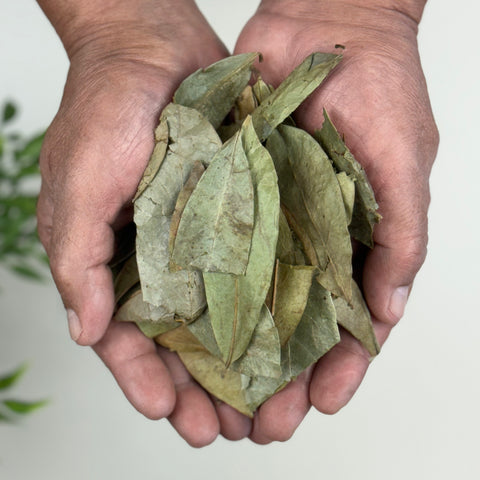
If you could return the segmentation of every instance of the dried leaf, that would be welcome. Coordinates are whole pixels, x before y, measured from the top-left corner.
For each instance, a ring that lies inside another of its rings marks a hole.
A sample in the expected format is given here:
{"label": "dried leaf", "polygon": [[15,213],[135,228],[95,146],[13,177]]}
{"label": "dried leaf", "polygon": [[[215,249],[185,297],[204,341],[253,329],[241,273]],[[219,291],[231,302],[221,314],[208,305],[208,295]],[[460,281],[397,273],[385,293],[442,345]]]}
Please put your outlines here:
{"label": "dried leaf", "polygon": [[231,369],[248,376],[256,377],[260,376],[276,378],[280,377],[282,372],[281,365],[281,349],[279,335],[271,314],[265,304],[261,310],[259,320],[252,336],[250,344],[244,354],[237,360],[231,364]]}
{"label": "dried leaf", "polygon": [[184,80],[174,94],[174,102],[197,110],[208,119],[215,128],[219,127],[223,120],[232,108],[237,98],[250,81],[252,64],[259,55],[255,53],[245,53],[223,59],[204,69],[198,70]]}
{"label": "dried leaf", "polygon": [[[293,230],[303,243],[305,252],[313,265],[318,265],[320,270],[318,281],[326,288],[337,296],[344,296],[348,301],[351,299],[352,253],[345,209],[342,196],[335,173],[328,158],[314,139],[306,132],[294,127],[282,125],[268,140],[267,147],[273,158],[279,178],[279,185],[282,202],[285,206],[284,212],[289,215],[287,219]],[[312,256],[307,240],[311,242],[316,258]]]}
{"label": "dried leaf", "polygon": [[219,272],[240,275],[244,274],[247,266],[253,227],[254,203],[252,181],[247,158],[242,143],[241,132],[228,141],[217,154],[189,198],[180,221],[172,254],[172,262],[184,268],[196,268],[205,272]]}
{"label": "dried leaf", "polygon": [[255,220],[248,264],[245,275],[240,276],[218,273],[204,273],[205,287],[214,333],[224,361],[228,365],[239,358],[247,348],[256,325],[269,288],[275,259],[275,252],[278,234],[279,198],[276,172],[271,158],[256,136],[250,117],[248,116],[241,131],[242,142],[248,159],[254,188]]}
{"label": "dried leaf", "polygon": [[[193,166],[190,174],[185,184],[179,194],[176,203],[173,215],[172,215],[170,227],[169,246],[169,252],[172,254],[180,221],[187,202],[205,170],[205,168],[201,162],[197,161]],[[170,258],[170,270],[174,271],[180,269]]]}
{"label": "dried leaf", "polygon": [[155,340],[163,346],[177,352],[188,371],[203,388],[219,399],[230,405],[245,415],[252,417],[256,409],[277,390],[286,383],[283,379],[259,376],[253,377],[245,375],[225,366],[223,361],[212,355],[190,331],[193,324],[187,328],[183,326],[159,336]]}
{"label": "dried leaf", "polygon": [[355,181],[349,176],[344,172],[340,172],[336,174],[342,195],[344,203],[347,219],[347,224],[350,224],[352,217],[355,199]]}
{"label": "dried leaf", "polygon": [[159,169],[165,157],[167,151],[169,134],[168,124],[166,118],[162,115],[158,126],[155,131],[155,146],[149,162],[138,187],[133,200],[134,201],[139,197],[152,181]]}
{"label": "dried leaf", "polygon": [[274,298],[272,312],[279,336],[281,345],[285,345],[294,332],[302,318],[308,300],[313,278],[317,268],[312,266],[299,266],[283,264],[279,262],[277,265],[274,283]]}
{"label": "dried leaf", "polygon": [[[257,325],[252,336],[250,344],[244,354],[237,360],[231,364],[229,368],[245,375],[252,376],[263,376],[277,378],[281,375],[281,352],[279,336],[272,317],[267,307],[264,305],[261,311]],[[207,310],[195,321],[187,327],[212,355],[221,359],[221,353],[215,340],[214,332],[208,310]]]}
{"label": "dried leaf", "polygon": [[284,378],[289,379],[294,378],[315,362],[341,340],[337,325],[335,309],[329,292],[316,282],[313,282],[306,307],[302,319],[297,328],[285,346],[282,350],[282,365]]}
{"label": "dried leaf", "polygon": [[208,165],[215,154],[221,148],[221,142],[210,123],[196,111],[179,105],[170,104],[164,109],[163,116],[168,122],[170,141],[166,156],[158,172],[142,195],[134,203],[134,220],[137,226],[137,237],[136,241],[137,259],[144,300],[154,306],[164,308],[170,313],[186,319],[191,319],[206,306],[206,302],[201,274],[197,272],[180,271],[169,273],[169,236],[171,219],[177,198],[196,160]]}
{"label": "dried leaf", "polygon": [[269,97],[263,100],[252,116],[254,127],[261,141],[265,141],[275,128],[279,125],[318,87],[332,69],[338,64],[341,59],[341,55],[321,53],[314,53],[308,57],[296,68],[290,74]]}
{"label": "dried leaf", "polygon": [[249,409],[253,412],[264,402],[277,392],[286,386],[289,382],[282,377],[278,378],[266,377],[254,377],[242,376],[242,381],[245,401]]}
{"label": "dried leaf", "polygon": [[253,92],[252,86],[247,85],[235,102],[234,113],[234,119],[235,123],[239,123],[241,127],[241,125],[247,116],[252,114],[252,113],[258,105],[255,96]]}
{"label": "dried leaf", "polygon": [[145,335],[151,338],[178,327],[182,323],[175,319],[174,314],[163,307],[156,307],[144,301],[141,290],[137,290],[117,311],[115,315],[115,321],[135,322]]}
{"label": "dried leaf", "polygon": [[380,351],[380,347],[376,338],[372,323],[371,316],[360,289],[356,283],[352,280],[352,290],[353,294],[351,307],[343,298],[334,298],[334,303],[337,315],[337,322],[357,339],[362,344],[372,357],[377,355]]}
{"label": "dried leaf", "polygon": [[257,106],[257,102],[252,90],[252,86],[247,85],[236,101],[233,110],[233,123],[223,124],[216,130],[223,142],[227,141],[239,131],[246,117],[252,113]]}
{"label": "dried leaf", "polygon": [[253,93],[255,96],[257,104],[260,104],[266,100],[274,90],[273,87],[265,83],[260,75],[257,80],[253,86]]}
{"label": "dried leaf", "polygon": [[279,232],[276,250],[276,258],[283,263],[293,265],[305,265],[305,259],[301,249],[295,240],[283,210],[280,210],[279,221]]}
{"label": "dried leaf", "polygon": [[133,255],[124,263],[120,271],[114,277],[114,283],[115,303],[117,304],[122,301],[122,298],[135,286],[139,284],[140,280],[136,258],[136,255]]}
{"label": "dried leaf", "polygon": [[242,384],[242,379],[243,375],[230,369],[227,369],[222,361],[211,354],[186,327],[181,327],[156,338],[155,340],[161,345],[172,350],[177,352],[182,362],[188,371],[203,388],[219,399],[230,405],[245,415],[252,417],[255,410],[247,405],[243,391]]}
{"label": "dried leaf", "polygon": [[352,221],[349,228],[352,236],[371,248],[373,248],[373,231],[374,225],[380,221],[381,217],[377,212],[378,206],[375,199],[373,190],[362,167],[355,159],[346,146],[344,142],[328,116],[327,112],[324,109],[324,122],[321,130],[315,132],[315,136],[321,144],[324,149],[332,160],[336,169],[346,173],[355,180],[356,195]]}

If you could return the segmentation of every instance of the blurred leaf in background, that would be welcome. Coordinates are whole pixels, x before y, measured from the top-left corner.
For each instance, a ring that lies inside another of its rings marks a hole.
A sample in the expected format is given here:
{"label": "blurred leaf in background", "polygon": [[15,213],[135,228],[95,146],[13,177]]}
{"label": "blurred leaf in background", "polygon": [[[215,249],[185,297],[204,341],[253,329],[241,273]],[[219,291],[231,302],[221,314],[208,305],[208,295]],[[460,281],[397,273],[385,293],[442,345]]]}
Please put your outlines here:
{"label": "blurred leaf in background", "polygon": [[26,401],[11,397],[4,398],[4,391],[8,390],[15,386],[27,369],[26,363],[13,371],[5,375],[0,377],[0,422],[13,422],[22,416],[30,413],[46,405],[47,400],[31,401]]}
{"label": "blurred leaf in background", "polygon": [[[11,125],[17,114],[17,108],[13,102],[5,102],[0,111],[0,266],[24,278],[39,280],[45,279],[45,267],[48,263],[47,257],[38,239],[36,217],[36,205],[40,182],[39,167],[38,162],[44,133],[32,136],[26,136],[12,130]],[[13,422],[45,405],[47,400],[27,401],[3,393],[14,387],[27,369],[26,365],[22,365],[12,372],[0,377],[0,422]]]}
{"label": "blurred leaf in background", "polygon": [[14,103],[6,101],[1,109],[0,134],[0,265],[20,276],[36,280],[44,279],[45,266],[49,262],[39,241],[36,229],[36,205],[40,182],[38,161],[45,132],[32,136],[27,136],[11,130],[11,123],[17,115],[17,108]]}

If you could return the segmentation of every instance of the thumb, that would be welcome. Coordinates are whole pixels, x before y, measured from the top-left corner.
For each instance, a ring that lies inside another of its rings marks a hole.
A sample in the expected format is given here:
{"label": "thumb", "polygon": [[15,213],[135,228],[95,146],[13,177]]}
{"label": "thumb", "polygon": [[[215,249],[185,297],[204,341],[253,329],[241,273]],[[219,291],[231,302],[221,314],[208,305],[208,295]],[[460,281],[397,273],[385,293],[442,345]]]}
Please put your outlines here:
{"label": "thumb", "polygon": [[55,206],[48,209],[49,201],[40,195],[38,206],[39,231],[49,256],[52,275],[67,311],[69,328],[72,339],[81,345],[93,345],[102,338],[113,315],[114,305],[114,296],[112,275],[108,265],[114,251],[114,233],[111,226],[113,220],[109,219],[105,210],[120,210],[112,207],[112,201],[103,202],[96,194],[84,199],[87,194],[78,189],[67,188],[62,201],[56,202]]}
{"label": "thumb", "polygon": [[98,342],[103,336],[113,315],[114,305],[113,285],[111,272],[107,264],[113,253],[113,231],[107,223],[96,223],[85,217],[77,217],[60,235],[62,240],[52,240],[53,249],[50,255],[52,274],[67,311],[69,329],[72,339],[81,345],[92,345]]}
{"label": "thumb", "polygon": [[414,278],[426,258],[428,234],[427,212],[430,199],[428,183],[428,177],[421,168],[406,168],[404,164],[404,171],[391,173],[377,194],[381,214],[383,218],[375,230],[374,236],[375,246],[366,258],[363,274],[363,286],[366,299],[373,316],[378,320],[393,327],[403,315]]}

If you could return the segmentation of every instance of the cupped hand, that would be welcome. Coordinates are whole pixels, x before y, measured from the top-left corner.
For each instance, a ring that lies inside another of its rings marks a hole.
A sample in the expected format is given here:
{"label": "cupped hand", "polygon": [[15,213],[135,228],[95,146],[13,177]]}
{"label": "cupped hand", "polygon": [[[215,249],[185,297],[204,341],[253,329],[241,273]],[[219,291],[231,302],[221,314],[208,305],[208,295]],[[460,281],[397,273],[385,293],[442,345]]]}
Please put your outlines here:
{"label": "cupped hand", "polygon": [[49,256],[53,276],[67,311],[71,336],[78,344],[92,346],[111,371],[130,402],[142,413],[152,419],[167,417],[182,436],[192,445],[201,446],[211,442],[223,429],[230,438],[242,438],[250,432],[250,421],[221,405],[217,407],[208,394],[190,378],[176,356],[158,347],[132,324],[111,322],[114,306],[112,276],[108,264],[113,255],[115,232],[132,220],[132,200],[154,145],[153,133],[162,109],[170,100],[176,87],[191,72],[229,54],[191,1],[177,3],[176,13],[157,25],[151,20],[139,23],[113,21],[83,29],[73,43],[71,34],[66,45],[71,64],[60,109],[47,133],[41,156],[42,185],[38,205],[39,234]]}
{"label": "cupped hand", "polygon": [[[429,201],[429,175],[438,145],[438,133],[433,119],[426,86],[420,63],[416,39],[417,27],[421,12],[403,12],[382,7],[367,7],[368,2],[326,2],[282,0],[265,0],[244,29],[237,42],[236,53],[260,50],[265,61],[257,66],[265,81],[276,86],[308,55],[315,51],[343,52],[343,60],[327,80],[300,108],[296,119],[300,126],[310,131],[321,127],[324,106],[349,147],[365,169],[374,189],[383,219],[374,232],[374,247],[360,263],[363,269],[360,276],[365,296],[372,314],[377,337],[382,344],[392,328],[402,316],[416,274],[425,259],[427,243],[427,213]],[[311,402],[321,413],[335,413],[348,402],[362,381],[369,364],[369,355],[347,332],[342,332],[342,341],[320,360],[313,369],[263,405],[257,413],[250,438],[259,443],[288,439],[304,417]],[[334,50],[337,44],[344,45],[344,50]]]}

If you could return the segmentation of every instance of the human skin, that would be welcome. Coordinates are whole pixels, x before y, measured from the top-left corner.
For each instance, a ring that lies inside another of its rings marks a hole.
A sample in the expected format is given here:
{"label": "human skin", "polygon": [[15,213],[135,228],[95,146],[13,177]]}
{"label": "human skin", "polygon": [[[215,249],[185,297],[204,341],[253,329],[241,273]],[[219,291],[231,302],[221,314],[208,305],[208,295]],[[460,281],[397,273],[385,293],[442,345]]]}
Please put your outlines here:
{"label": "human skin", "polygon": [[[306,130],[312,131],[322,126],[324,106],[355,156],[365,168],[374,190],[383,219],[374,231],[374,248],[367,253],[362,249],[357,249],[356,265],[360,265],[360,271],[356,272],[362,284],[365,297],[372,314],[376,334],[380,344],[384,343],[392,328],[401,319],[416,274],[425,259],[427,244],[427,213],[429,202],[429,175],[438,148],[438,134],[433,117],[417,48],[417,30],[426,1],[413,1],[264,0],[239,37],[235,53],[260,50],[265,61],[257,66],[265,81],[276,86],[301,60],[314,51],[335,51],[335,44],[344,45],[343,60],[327,80],[305,103],[299,111],[295,121]],[[362,381],[370,361],[368,354],[349,334],[343,331],[341,343],[320,359],[310,376],[297,384],[290,394],[294,402],[305,402],[305,390],[311,404],[323,413],[332,414],[347,404]],[[278,396],[264,403],[255,419],[250,438],[259,443],[288,438],[302,420],[304,412],[293,409]],[[283,424],[280,429],[274,419],[283,418]]]}
{"label": "human skin", "polygon": [[[176,355],[157,346],[133,325],[111,322],[114,306],[112,276],[107,264],[113,255],[115,232],[132,219],[131,202],[153,147],[153,132],[160,113],[183,77],[229,54],[191,0],[37,0],[63,40],[71,64],[60,109],[48,131],[41,154],[42,186],[38,206],[39,235],[49,255],[53,276],[67,311],[71,336],[78,344],[91,346],[109,368],[131,404],[150,419],[168,418],[182,437],[193,446],[203,446],[213,441],[219,433],[234,441],[249,435],[257,444],[289,438],[312,405],[326,413],[334,413],[349,400],[368,367],[368,357],[358,343],[344,333],[342,343],[261,407],[252,421],[221,402],[215,401],[191,379]],[[397,7],[408,7],[408,14],[367,1],[359,2],[265,0],[240,36],[236,51],[261,51],[266,61],[258,66],[266,80],[276,86],[306,55],[316,50],[330,51],[337,42],[345,45],[344,60],[324,85],[302,108],[297,121],[309,130],[321,125],[321,112],[324,104],[370,176],[384,219],[375,232],[375,248],[366,257],[363,273],[363,288],[374,317],[377,334],[382,343],[402,314],[408,292],[425,255],[428,196],[428,176],[438,142],[416,46],[416,28],[424,2],[397,2]]]}

